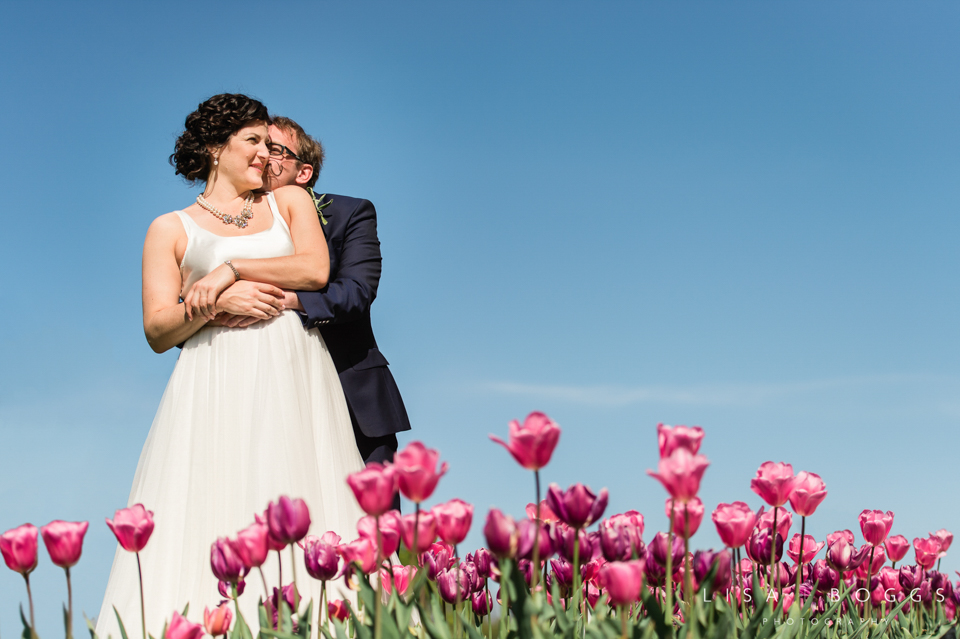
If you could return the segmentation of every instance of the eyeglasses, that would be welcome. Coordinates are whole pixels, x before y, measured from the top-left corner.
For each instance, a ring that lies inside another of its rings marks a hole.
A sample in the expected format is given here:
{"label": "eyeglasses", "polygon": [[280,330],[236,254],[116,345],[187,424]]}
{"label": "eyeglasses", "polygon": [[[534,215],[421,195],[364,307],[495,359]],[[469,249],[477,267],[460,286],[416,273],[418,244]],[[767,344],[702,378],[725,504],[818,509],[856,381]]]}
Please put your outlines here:
{"label": "eyeglasses", "polygon": [[270,143],[267,145],[269,154],[272,157],[286,159],[292,158],[299,162],[304,163],[302,159],[286,146],[278,143]]}

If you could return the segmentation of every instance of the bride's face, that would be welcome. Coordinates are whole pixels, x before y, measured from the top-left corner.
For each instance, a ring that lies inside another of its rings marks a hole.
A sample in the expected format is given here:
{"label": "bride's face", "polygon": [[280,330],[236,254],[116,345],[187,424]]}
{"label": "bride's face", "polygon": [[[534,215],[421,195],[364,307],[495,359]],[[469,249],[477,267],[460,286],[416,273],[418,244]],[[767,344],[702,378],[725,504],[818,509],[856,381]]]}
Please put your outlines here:
{"label": "bride's face", "polygon": [[263,172],[266,166],[269,153],[266,145],[268,137],[268,126],[263,123],[255,123],[242,128],[230,137],[217,156],[218,166],[214,167],[219,180],[227,180],[235,184],[240,191],[260,189],[263,183]]}

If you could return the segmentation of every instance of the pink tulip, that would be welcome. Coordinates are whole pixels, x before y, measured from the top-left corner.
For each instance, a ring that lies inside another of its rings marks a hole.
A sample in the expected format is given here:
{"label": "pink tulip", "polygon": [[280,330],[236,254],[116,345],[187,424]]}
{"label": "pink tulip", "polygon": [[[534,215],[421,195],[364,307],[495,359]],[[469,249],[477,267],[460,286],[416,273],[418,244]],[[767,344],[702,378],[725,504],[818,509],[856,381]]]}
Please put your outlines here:
{"label": "pink tulip", "polygon": [[[218,580],[218,591],[223,598],[233,600],[232,585],[228,582]],[[237,596],[242,595],[245,589],[245,582],[242,578],[236,585]]]}
{"label": "pink tulip", "polygon": [[212,571],[219,580],[231,583],[237,583],[246,573],[247,569],[237,550],[237,543],[227,538],[220,537],[212,544],[210,558]]}
{"label": "pink tulip", "polygon": [[268,551],[281,551],[286,548],[287,544],[276,538],[271,534],[269,533],[268,518],[268,512],[264,511],[262,515],[255,515],[255,523],[260,525],[267,526],[268,533],[267,536],[267,543]]}
{"label": "pink tulip", "polygon": [[371,516],[364,517],[358,521],[357,528],[360,537],[367,538],[376,546],[382,544],[381,551],[381,557],[388,557],[398,550],[400,543],[402,526],[400,516],[397,511],[392,510],[385,513],[379,517],[380,539],[378,544],[376,519]]}
{"label": "pink tulip", "polygon": [[472,524],[473,506],[459,499],[453,499],[443,504],[435,505],[431,510],[437,522],[437,533],[444,542],[456,546],[464,540]]}
{"label": "pink tulip", "polygon": [[517,553],[519,537],[517,527],[512,517],[505,515],[498,509],[489,510],[484,529],[484,534],[491,553],[499,559],[507,559],[515,557]]}
{"label": "pink tulip", "polygon": [[907,553],[910,547],[910,542],[902,535],[895,535],[897,536],[888,537],[884,544],[887,555],[892,562],[898,562],[902,560]]}
{"label": "pink tulip", "polygon": [[200,639],[203,637],[204,629],[202,625],[192,623],[175,611],[172,618],[166,628],[165,639]]}
{"label": "pink tulip", "polygon": [[547,415],[539,412],[532,412],[527,416],[522,427],[516,419],[509,423],[509,445],[495,435],[490,435],[491,440],[505,447],[520,465],[526,469],[536,471],[548,464],[559,438],[561,430]]}
{"label": "pink tulip", "polygon": [[339,536],[332,534],[332,537],[328,537],[331,533],[327,533],[322,538],[308,537],[309,542],[304,550],[304,558],[307,571],[310,576],[321,581],[331,580],[337,575],[339,566],[339,557],[336,546],[339,542]]}
{"label": "pink tulip", "polygon": [[751,489],[771,506],[777,507],[782,506],[786,503],[793,489],[795,481],[792,465],[781,462],[775,463],[771,461],[762,463],[755,478],[751,480]]}
{"label": "pink tulip", "polygon": [[690,427],[680,425],[673,427],[660,423],[657,427],[659,450],[660,458],[668,457],[678,448],[686,448],[693,456],[698,453],[704,434],[703,429],[698,426]]}
{"label": "pink tulip", "polygon": [[914,538],[913,543],[916,560],[916,564],[926,570],[931,569],[939,557],[941,550],[941,542],[939,538],[935,537],[930,537],[926,539]]}
{"label": "pink tulip", "polygon": [[353,564],[358,564],[362,573],[369,574],[375,571],[377,561],[377,550],[375,545],[368,539],[364,538],[360,538],[348,544],[343,544],[337,547],[337,552],[343,557],[345,564],[344,569]]}
{"label": "pink tulip", "polygon": [[670,456],[660,459],[658,467],[659,472],[655,473],[651,470],[647,470],[647,474],[659,480],[671,496],[679,502],[689,501],[697,495],[702,477],[709,463],[706,457],[700,454],[694,455],[687,449],[682,447],[674,450]]}
{"label": "pink tulip", "polygon": [[825,545],[824,541],[817,543],[815,537],[806,534],[803,538],[803,556],[802,561],[799,561],[800,543],[800,534],[798,533],[793,536],[788,546],[787,551],[788,556],[796,563],[806,564],[810,563],[813,559]]}
{"label": "pink tulip", "polygon": [[398,481],[396,472],[392,466],[385,466],[377,462],[372,462],[363,470],[349,475],[347,481],[362,509],[369,515],[378,516],[391,510],[398,487]]}
{"label": "pink tulip", "polygon": [[606,507],[608,500],[608,491],[604,487],[597,496],[587,487],[579,483],[573,485],[563,492],[557,484],[551,483],[548,489],[546,500],[551,509],[563,523],[577,529],[586,527],[601,517]]}
{"label": "pink tulip", "polygon": [[229,630],[232,619],[232,613],[228,603],[223,603],[212,611],[207,608],[204,611],[204,627],[207,633],[213,636],[226,635]]}
{"label": "pink tulip", "polygon": [[673,514],[673,524],[672,526],[674,534],[687,539],[696,533],[702,521],[704,513],[704,506],[699,497],[695,497],[686,503],[676,503],[674,506],[672,498],[667,498],[665,504],[665,514],[669,517]]}
{"label": "pink tulip", "polygon": [[811,516],[826,496],[827,492],[824,483],[819,475],[805,471],[800,471],[796,476],[793,487],[788,499],[795,513],[803,517]]}
{"label": "pink tulip", "polygon": [[863,510],[859,516],[859,521],[862,533],[866,542],[873,546],[879,546],[883,544],[887,537],[894,521],[894,513],[890,511],[885,512],[877,510]]}
{"label": "pink tulip", "polygon": [[945,556],[945,555],[952,543],[954,537],[953,534],[945,529],[941,529],[934,533],[929,533],[929,537],[937,537],[941,542],[941,557]]}
{"label": "pink tulip", "polygon": [[342,622],[346,620],[351,614],[348,607],[343,600],[333,600],[328,603],[328,613],[331,618],[334,618]]}
{"label": "pink tulip", "polygon": [[130,552],[139,552],[145,547],[154,529],[153,512],[146,510],[142,504],[137,504],[133,506],[115,511],[114,520],[106,519],[106,523],[116,537],[123,548]]}
{"label": "pink tulip", "polygon": [[738,501],[731,504],[721,504],[712,512],[712,518],[722,542],[729,548],[738,548],[744,545],[748,541],[757,522],[757,516],[746,503]]}
{"label": "pink tulip", "polygon": [[[560,521],[556,514],[552,511],[546,501],[547,500],[540,501],[540,521],[546,523],[555,522]],[[536,519],[536,515],[537,505],[533,503],[528,503],[525,509],[528,519]]]}
{"label": "pink tulip", "polygon": [[244,565],[248,568],[260,567],[265,561],[269,551],[268,538],[268,527],[263,523],[255,523],[237,533],[237,539],[235,545],[235,549]]}
{"label": "pink tulip", "polygon": [[604,564],[600,570],[599,578],[600,584],[606,593],[612,606],[623,606],[630,605],[637,601],[640,595],[643,582],[643,564],[639,561],[631,561],[629,562],[612,562]]}
{"label": "pink tulip", "polygon": [[307,534],[311,521],[308,507],[302,499],[291,499],[282,495],[276,503],[270,502],[267,511],[267,523],[270,534],[274,539],[287,545],[300,540]]}
{"label": "pink tulip", "polygon": [[38,532],[36,527],[28,523],[5,532],[0,538],[0,551],[7,566],[12,570],[26,576],[36,568],[38,561]]}
{"label": "pink tulip", "polygon": [[69,568],[75,565],[79,560],[81,555],[83,540],[88,527],[88,522],[68,522],[56,520],[42,527],[40,531],[49,554],[54,564],[63,568]]}
{"label": "pink tulip", "polygon": [[[401,517],[401,534],[404,545],[413,552],[418,555],[427,551],[437,538],[437,523],[435,515],[429,511],[419,513],[419,518],[414,514],[409,514]],[[412,548],[414,541],[414,526],[416,522],[417,528],[417,533],[416,537],[417,549]]]}
{"label": "pink tulip", "polygon": [[760,529],[768,529],[772,528],[774,515],[776,512],[777,526],[777,533],[785,542],[788,538],[790,529],[792,525],[792,514],[784,508],[778,507],[763,513],[760,517],[757,524]]}
{"label": "pink tulip", "polygon": [[643,531],[643,517],[637,511],[631,511],[627,513],[615,515],[602,521],[599,528],[601,549],[605,558],[609,561],[626,561],[643,556],[644,545],[641,539]]}
{"label": "pink tulip", "polygon": [[852,547],[855,543],[855,537],[851,530],[844,530],[840,531],[836,531],[827,535],[827,539],[826,540],[828,549],[834,542],[839,539],[845,539]]}
{"label": "pink tulip", "polygon": [[416,567],[412,566],[392,565],[390,573],[385,569],[381,568],[380,574],[383,581],[384,589],[387,594],[391,593],[395,585],[398,595],[405,595],[416,573]]}
{"label": "pink tulip", "polygon": [[428,571],[428,575],[429,579],[435,581],[439,573],[456,565],[457,559],[454,554],[454,548],[443,542],[438,542],[431,545],[428,550],[422,554],[423,561],[421,565],[425,565]]}
{"label": "pink tulip", "polygon": [[898,594],[902,591],[902,587],[899,581],[899,570],[891,567],[883,567],[877,575],[884,590],[892,590],[894,594]]}
{"label": "pink tulip", "polygon": [[392,465],[397,473],[400,493],[415,503],[421,503],[430,497],[434,491],[439,480],[448,471],[448,465],[445,461],[437,472],[436,466],[439,459],[439,451],[427,448],[420,441],[413,441],[404,450],[395,454]]}
{"label": "pink tulip", "polygon": [[867,554],[867,558],[857,569],[855,573],[860,578],[865,580],[870,576],[876,576],[886,561],[885,552],[883,546],[873,547],[866,543],[864,547],[868,548]]}

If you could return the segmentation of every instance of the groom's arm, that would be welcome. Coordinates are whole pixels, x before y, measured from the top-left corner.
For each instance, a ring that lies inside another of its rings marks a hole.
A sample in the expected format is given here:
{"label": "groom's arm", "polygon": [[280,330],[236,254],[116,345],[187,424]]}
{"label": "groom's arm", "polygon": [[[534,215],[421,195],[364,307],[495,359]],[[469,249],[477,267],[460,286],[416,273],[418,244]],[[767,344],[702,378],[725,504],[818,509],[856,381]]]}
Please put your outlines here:
{"label": "groom's arm", "polygon": [[333,279],[326,287],[318,291],[296,291],[306,317],[305,324],[309,328],[320,325],[353,321],[363,316],[369,309],[376,295],[381,273],[381,260],[380,245],[377,235],[376,212],[372,203],[367,200],[360,200],[354,210],[348,214],[338,267]]}

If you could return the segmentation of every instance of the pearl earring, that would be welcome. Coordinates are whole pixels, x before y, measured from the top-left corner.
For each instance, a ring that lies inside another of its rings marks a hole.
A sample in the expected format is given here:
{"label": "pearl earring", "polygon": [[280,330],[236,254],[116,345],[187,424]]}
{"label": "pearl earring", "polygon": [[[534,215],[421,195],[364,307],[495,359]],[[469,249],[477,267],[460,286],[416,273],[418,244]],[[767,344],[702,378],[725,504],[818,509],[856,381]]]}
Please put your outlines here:
{"label": "pearl earring", "polygon": [[218,165],[218,161],[216,158],[213,164],[215,165],[213,166],[216,166]]}

